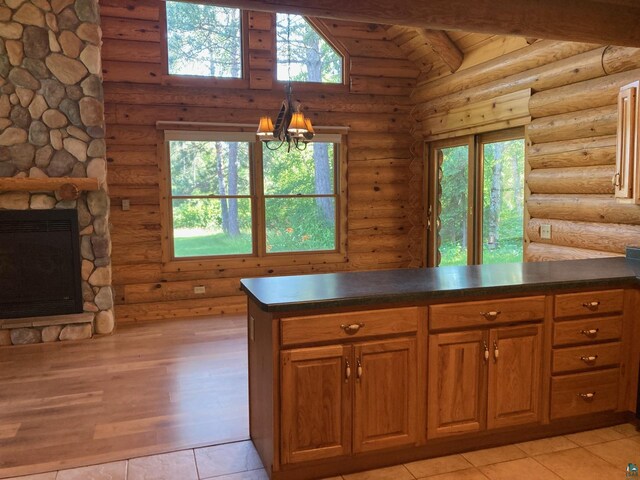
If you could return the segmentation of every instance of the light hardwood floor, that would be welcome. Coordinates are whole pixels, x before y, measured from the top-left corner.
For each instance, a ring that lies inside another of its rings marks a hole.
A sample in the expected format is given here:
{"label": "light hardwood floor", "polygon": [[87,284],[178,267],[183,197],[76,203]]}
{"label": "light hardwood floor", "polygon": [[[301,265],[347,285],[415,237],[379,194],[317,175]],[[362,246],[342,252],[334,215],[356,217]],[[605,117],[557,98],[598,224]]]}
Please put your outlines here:
{"label": "light hardwood floor", "polygon": [[98,338],[88,341],[0,348],[0,478],[57,470],[248,439],[246,324],[244,315],[227,317],[203,318],[123,326],[114,336]]}

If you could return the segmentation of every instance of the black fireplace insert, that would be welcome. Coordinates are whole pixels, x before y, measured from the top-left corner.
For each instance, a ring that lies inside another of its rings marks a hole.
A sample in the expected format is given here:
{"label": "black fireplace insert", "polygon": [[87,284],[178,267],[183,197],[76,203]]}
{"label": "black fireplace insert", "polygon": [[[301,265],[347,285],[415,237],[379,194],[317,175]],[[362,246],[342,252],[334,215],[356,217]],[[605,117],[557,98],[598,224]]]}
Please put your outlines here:
{"label": "black fireplace insert", "polygon": [[82,313],[83,305],[81,286],[79,234],[76,210],[30,210],[26,211],[0,210],[0,318],[16,318],[51,315]]}

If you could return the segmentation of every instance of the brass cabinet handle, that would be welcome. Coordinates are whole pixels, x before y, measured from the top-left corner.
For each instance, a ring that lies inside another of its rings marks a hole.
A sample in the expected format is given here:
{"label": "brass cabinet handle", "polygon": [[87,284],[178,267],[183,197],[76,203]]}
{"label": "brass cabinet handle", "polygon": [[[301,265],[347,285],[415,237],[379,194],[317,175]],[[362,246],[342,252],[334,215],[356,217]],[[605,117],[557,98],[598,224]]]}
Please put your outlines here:
{"label": "brass cabinet handle", "polygon": [[620,177],[620,173],[618,171],[612,178],[612,185],[615,187],[619,187],[620,185],[619,181]]}
{"label": "brass cabinet handle", "polygon": [[598,358],[598,355],[593,355],[589,356],[581,356],[580,359],[585,363],[590,365],[595,363]]}
{"label": "brass cabinet handle", "polygon": [[355,324],[351,324],[347,325],[345,324],[341,324],[340,326],[348,335],[352,335],[356,333],[362,328],[366,325],[363,323],[357,323]]}
{"label": "brass cabinet handle", "polygon": [[594,302],[583,303],[582,305],[583,307],[588,309],[591,311],[597,311],[600,304],[600,302],[598,301],[592,301]]}
{"label": "brass cabinet handle", "polygon": [[357,359],[357,379],[359,380],[362,376],[363,372],[363,368],[361,363],[361,359]]}
{"label": "brass cabinet handle", "polygon": [[585,329],[581,330],[580,331],[581,334],[591,338],[596,337],[599,331],[599,328],[594,328],[596,329],[583,330]]}
{"label": "brass cabinet handle", "polygon": [[488,360],[490,355],[489,350],[489,348],[486,342],[483,341],[484,351],[484,362],[486,363]]}
{"label": "brass cabinet handle", "polygon": [[494,348],[494,360],[496,363],[499,357],[499,349],[496,341],[495,340],[493,344]]}
{"label": "brass cabinet handle", "polygon": [[480,312],[480,315],[484,316],[486,320],[492,321],[497,319],[497,317],[502,313],[499,311],[492,311],[488,312]]}
{"label": "brass cabinet handle", "polygon": [[351,370],[350,363],[348,359],[345,359],[345,382],[346,384],[349,380],[351,375]]}
{"label": "brass cabinet handle", "polygon": [[582,398],[585,401],[591,401],[595,398],[596,392],[594,391],[595,392],[582,393],[578,393],[578,397]]}

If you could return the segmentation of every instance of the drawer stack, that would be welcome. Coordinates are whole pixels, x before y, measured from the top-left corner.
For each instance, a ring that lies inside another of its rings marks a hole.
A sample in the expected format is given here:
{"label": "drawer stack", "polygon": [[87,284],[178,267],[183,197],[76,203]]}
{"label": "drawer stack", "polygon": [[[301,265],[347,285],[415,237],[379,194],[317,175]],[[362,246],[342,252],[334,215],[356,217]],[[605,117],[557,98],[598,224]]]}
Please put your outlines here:
{"label": "drawer stack", "polygon": [[622,316],[624,290],[608,290],[556,295],[555,299],[552,362],[551,407],[551,419],[554,419],[616,409],[618,404],[618,386],[622,353],[621,341],[623,320]]}

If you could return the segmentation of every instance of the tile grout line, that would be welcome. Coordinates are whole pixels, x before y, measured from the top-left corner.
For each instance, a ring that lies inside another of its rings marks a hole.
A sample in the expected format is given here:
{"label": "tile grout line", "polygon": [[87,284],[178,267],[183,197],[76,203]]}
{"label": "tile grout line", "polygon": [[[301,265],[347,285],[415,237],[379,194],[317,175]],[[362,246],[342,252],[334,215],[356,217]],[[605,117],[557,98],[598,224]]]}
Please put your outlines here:
{"label": "tile grout line", "polygon": [[198,480],[202,480],[200,474],[198,466],[197,458],[196,456],[195,449],[191,449],[192,454],[194,462],[195,469],[196,471],[196,475]]}

